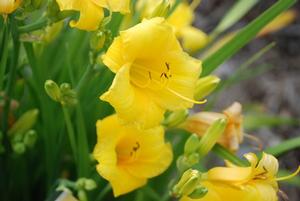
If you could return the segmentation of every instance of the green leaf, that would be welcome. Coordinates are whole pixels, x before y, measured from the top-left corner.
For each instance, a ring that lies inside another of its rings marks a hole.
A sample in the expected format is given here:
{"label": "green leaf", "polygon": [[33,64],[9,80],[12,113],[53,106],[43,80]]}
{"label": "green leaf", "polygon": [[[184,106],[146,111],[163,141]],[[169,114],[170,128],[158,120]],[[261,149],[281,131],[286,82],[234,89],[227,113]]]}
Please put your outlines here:
{"label": "green leaf", "polygon": [[267,148],[265,151],[267,153],[271,154],[275,156],[278,156],[284,154],[284,153],[297,148],[300,148],[300,137],[295,137],[297,138],[290,139],[283,142],[279,144],[272,147]]}
{"label": "green leaf", "polygon": [[259,32],[261,30],[267,25],[276,17],[293,5],[297,0],[280,0],[270,8],[241,30],[240,30],[238,34],[221,48],[213,54],[211,55],[203,61],[203,72],[201,76],[205,76],[209,74],[217,68],[224,62],[232,56],[239,50],[252,40]]}
{"label": "green leaf", "polygon": [[234,5],[226,14],[222,19],[218,25],[214,30],[212,33],[213,38],[214,37],[221,33],[225,31],[233,25],[238,21],[254,6],[260,1],[256,0],[238,0]]}

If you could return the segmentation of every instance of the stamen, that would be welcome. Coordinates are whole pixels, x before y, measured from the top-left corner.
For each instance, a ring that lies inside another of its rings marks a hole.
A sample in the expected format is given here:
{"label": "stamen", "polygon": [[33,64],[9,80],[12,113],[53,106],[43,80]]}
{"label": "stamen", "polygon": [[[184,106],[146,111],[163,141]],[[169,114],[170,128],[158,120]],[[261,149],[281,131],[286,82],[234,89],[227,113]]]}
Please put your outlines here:
{"label": "stamen", "polygon": [[167,87],[166,89],[173,94],[182,99],[189,102],[196,104],[203,104],[207,102],[207,101],[206,99],[202,101],[197,101],[184,96],[177,92]]}
{"label": "stamen", "polygon": [[295,172],[290,175],[282,177],[276,178],[276,181],[281,181],[289,179],[296,176],[300,171],[300,166],[298,166],[298,168]]}
{"label": "stamen", "polygon": [[250,140],[251,140],[257,143],[257,145],[256,150],[257,148],[260,152],[263,148],[263,144],[260,138],[257,137],[246,133],[244,133],[244,137],[249,139]]}

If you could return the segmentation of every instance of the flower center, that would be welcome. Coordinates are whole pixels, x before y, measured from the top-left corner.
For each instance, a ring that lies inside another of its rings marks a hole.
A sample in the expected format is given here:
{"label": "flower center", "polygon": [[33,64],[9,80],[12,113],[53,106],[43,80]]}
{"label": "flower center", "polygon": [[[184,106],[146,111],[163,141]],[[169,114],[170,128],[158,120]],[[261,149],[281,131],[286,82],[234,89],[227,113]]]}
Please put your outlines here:
{"label": "flower center", "polygon": [[167,91],[173,95],[185,101],[197,104],[202,104],[206,102],[206,100],[202,101],[197,101],[189,98],[172,89],[169,84],[173,81],[176,81],[171,69],[173,68],[172,64],[169,62],[165,61],[165,62],[158,64],[154,64],[153,68],[150,68],[140,64],[139,62],[134,62],[130,70],[130,79],[131,83],[137,87],[142,89],[146,89],[146,88],[151,90],[154,91],[166,90]]}
{"label": "flower center", "polygon": [[130,139],[123,139],[125,140],[121,140],[119,144],[116,146],[117,160],[118,165],[123,165],[131,163],[137,160],[139,153],[140,155],[140,150],[141,146],[139,142],[137,141],[133,141]]}

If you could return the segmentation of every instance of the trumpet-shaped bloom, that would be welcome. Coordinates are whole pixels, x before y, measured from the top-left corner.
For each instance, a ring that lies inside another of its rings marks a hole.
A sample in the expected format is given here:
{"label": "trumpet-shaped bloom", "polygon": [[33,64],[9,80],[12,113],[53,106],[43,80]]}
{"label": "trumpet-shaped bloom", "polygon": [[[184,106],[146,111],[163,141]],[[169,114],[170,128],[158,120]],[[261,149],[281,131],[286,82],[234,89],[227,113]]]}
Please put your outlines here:
{"label": "trumpet-shaped bloom", "polygon": [[238,150],[240,144],[243,140],[243,124],[242,107],[240,103],[236,102],[229,107],[224,110],[223,113],[209,112],[200,112],[190,116],[182,126],[184,128],[191,132],[195,133],[201,136],[205,133],[208,128],[212,123],[221,118],[227,119],[227,125],[225,130],[218,142],[232,151]]}
{"label": "trumpet-shaped bloom", "polygon": [[73,10],[78,11],[80,12],[80,16],[78,20],[79,21],[74,21],[74,20],[70,22],[70,26],[85,30],[90,31],[96,30],[99,26],[101,22],[104,17],[104,13],[103,8],[106,8],[113,12],[129,13],[130,0],[57,0],[57,2],[59,6],[61,11],[68,10]]}
{"label": "trumpet-shaped bloom", "polygon": [[[209,41],[209,37],[202,31],[192,26],[194,19],[194,10],[187,2],[181,2],[176,8],[171,15],[167,18],[167,22],[172,26],[175,32],[177,37],[182,40],[182,44],[185,49],[190,52],[196,51],[204,47]],[[161,3],[161,0],[139,0],[137,5],[137,9],[141,11],[143,17],[149,18],[159,3]],[[171,4],[174,4],[175,1],[171,1]]]}
{"label": "trumpet-shaped bloom", "polygon": [[[275,178],[278,171],[278,161],[274,156],[264,153],[262,159],[259,161],[255,154],[251,153],[245,155],[251,165],[248,167],[239,167],[232,165],[227,166],[229,167],[219,167],[213,168],[207,172],[200,184],[208,189],[208,194],[200,199],[196,199],[196,201],[254,201],[252,200],[261,201],[277,201],[278,199],[277,195],[278,189],[278,180],[286,179],[293,176],[298,173],[299,170],[292,175],[285,178]],[[186,197],[182,197],[181,201],[191,201],[192,199]]]}
{"label": "trumpet-shaped bloom", "polygon": [[161,126],[146,130],[141,130],[135,127],[126,125],[120,123],[116,114],[97,122],[97,129],[98,141],[94,150],[94,157],[99,163],[97,166],[97,170],[101,176],[109,181],[113,189],[114,195],[117,196],[130,192],[146,184],[148,178],[154,177],[165,171],[172,161],[172,152],[170,144],[164,142],[164,131]]}
{"label": "trumpet-shaped bloom", "polygon": [[0,14],[9,14],[16,10],[19,6],[21,2],[21,0],[1,0],[0,3]]}
{"label": "trumpet-shaped bloom", "polygon": [[120,117],[127,122],[134,123],[140,125],[144,128],[149,128],[157,125],[162,121],[164,113],[167,109],[173,111],[192,107],[194,103],[200,103],[193,100],[197,80],[201,71],[201,61],[195,59],[191,57],[182,50],[178,41],[171,27],[167,24],[163,18],[153,18],[149,20],[145,20],[141,23],[125,31],[121,32],[119,37],[115,38],[111,46],[103,57],[103,61],[116,75],[111,87],[108,92],[102,95],[101,99],[107,101],[113,106]]}

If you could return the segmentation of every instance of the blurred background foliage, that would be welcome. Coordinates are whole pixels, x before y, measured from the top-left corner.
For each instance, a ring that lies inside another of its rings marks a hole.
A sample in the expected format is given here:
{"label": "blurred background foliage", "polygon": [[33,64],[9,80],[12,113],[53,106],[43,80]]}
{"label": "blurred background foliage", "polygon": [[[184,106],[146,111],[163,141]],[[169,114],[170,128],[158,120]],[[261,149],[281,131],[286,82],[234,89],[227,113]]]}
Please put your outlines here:
{"label": "blurred background foliage", "polygon": [[[12,81],[10,90],[0,94],[0,112],[5,113],[4,104],[7,95],[12,100],[10,109],[8,113],[9,121],[12,125],[28,111],[33,112],[37,119],[32,127],[37,134],[37,140],[32,147],[18,147],[11,151],[11,146],[4,143],[5,151],[13,154],[1,155],[0,168],[0,194],[1,200],[54,200],[57,194],[55,190],[62,182],[62,178],[74,181],[81,177],[93,178],[97,184],[97,188],[87,193],[90,200],[112,200],[112,194],[104,181],[95,171],[94,164],[89,155],[96,142],[95,121],[113,113],[113,107],[97,98],[111,85],[113,75],[108,68],[104,67],[98,57],[90,53],[90,45],[91,33],[69,28],[67,22],[62,22],[49,29],[45,29],[21,34],[19,44],[8,43],[9,55],[8,66],[13,66],[17,57],[19,62],[11,76],[16,79]],[[299,1],[294,8],[297,14],[294,20],[282,29],[276,32],[272,31],[255,39],[232,58],[221,65],[214,73],[223,80],[215,92],[209,97],[206,105],[194,107],[195,111],[210,110],[219,111],[238,100],[245,107],[245,131],[259,138],[264,147],[271,152],[278,152],[281,165],[284,169],[292,169],[298,166],[300,157],[299,129],[300,119],[299,95],[300,87],[300,52],[300,19],[298,13],[300,6]],[[249,11],[239,16],[240,9],[237,9],[233,23],[229,28],[223,29],[231,23],[221,26],[217,26],[227,12],[237,1],[204,0],[196,11],[195,26],[216,37],[215,41],[221,41],[253,20],[276,2],[272,0],[258,1],[248,1]],[[163,175],[150,180],[149,185],[115,200],[168,200],[168,184],[176,177],[176,166],[174,161],[172,165]],[[44,89],[44,82],[50,79],[59,84],[70,83],[72,89],[77,90],[77,105],[67,108],[50,99]],[[188,136],[183,130],[171,129],[167,133],[167,138],[172,142],[175,158],[182,154],[185,141]],[[23,24],[30,24],[37,21],[43,22],[44,17],[42,10],[26,12],[26,16],[22,16],[22,10],[17,11],[16,26],[24,28]],[[300,195],[300,177],[296,177],[288,183],[282,185],[282,189],[288,194],[291,200],[297,200]],[[78,148],[77,159],[73,164],[72,152],[67,135],[67,129],[72,129],[78,141],[82,142]],[[106,28],[111,31],[110,40],[118,34],[118,28],[123,18],[120,14],[113,14],[112,20]],[[203,162],[199,168],[206,168],[216,164],[220,164],[221,160],[209,155]],[[247,141],[238,154],[255,150],[257,145]],[[209,48],[214,47],[214,44],[195,55],[201,58],[209,58]],[[279,152],[276,145],[290,138],[298,138],[291,142],[287,141],[287,153],[281,145]],[[2,89],[7,89],[10,77],[4,77],[5,85]],[[0,27],[3,28],[3,21],[1,17]],[[291,147],[296,148],[291,151]]]}

